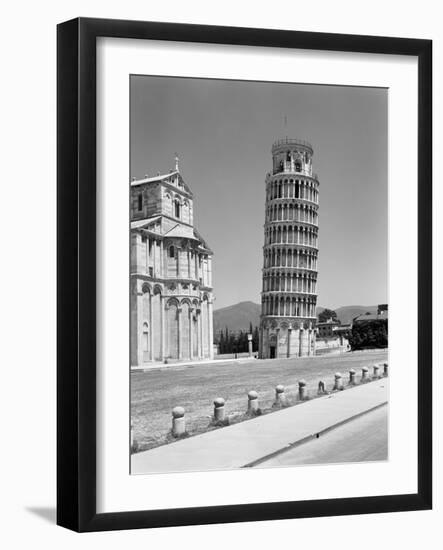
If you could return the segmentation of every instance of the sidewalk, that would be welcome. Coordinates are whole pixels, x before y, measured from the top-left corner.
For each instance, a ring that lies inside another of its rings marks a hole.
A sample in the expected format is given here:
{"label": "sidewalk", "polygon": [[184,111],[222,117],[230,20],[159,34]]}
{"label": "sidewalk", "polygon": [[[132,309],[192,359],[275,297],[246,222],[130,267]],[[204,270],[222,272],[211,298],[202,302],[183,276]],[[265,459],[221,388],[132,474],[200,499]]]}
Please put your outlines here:
{"label": "sidewalk", "polygon": [[388,401],[389,384],[387,377],[374,382],[312,400],[302,404],[236,424],[230,427],[222,428],[157,448],[132,455],[131,460],[131,474],[173,472],[219,470],[239,468],[254,465],[305,439],[329,429]]}
{"label": "sidewalk", "polygon": [[131,366],[131,372],[143,372],[152,370],[167,369],[173,367],[186,367],[199,365],[204,364],[218,364],[238,362],[238,363],[257,360],[253,357],[248,357],[235,358],[225,359],[214,359],[200,360],[196,359],[192,360],[184,360],[179,362],[171,363],[165,363],[161,362],[149,364],[141,366]]}

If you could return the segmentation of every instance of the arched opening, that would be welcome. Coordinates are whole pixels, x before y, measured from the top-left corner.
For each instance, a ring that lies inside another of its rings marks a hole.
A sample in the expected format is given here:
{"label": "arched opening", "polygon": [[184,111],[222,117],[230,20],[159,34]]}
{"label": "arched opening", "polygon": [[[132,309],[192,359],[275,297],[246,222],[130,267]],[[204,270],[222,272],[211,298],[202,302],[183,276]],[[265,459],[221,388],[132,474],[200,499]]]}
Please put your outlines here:
{"label": "arched opening", "polygon": [[174,202],[174,214],[176,218],[180,218],[180,204],[177,198]]}

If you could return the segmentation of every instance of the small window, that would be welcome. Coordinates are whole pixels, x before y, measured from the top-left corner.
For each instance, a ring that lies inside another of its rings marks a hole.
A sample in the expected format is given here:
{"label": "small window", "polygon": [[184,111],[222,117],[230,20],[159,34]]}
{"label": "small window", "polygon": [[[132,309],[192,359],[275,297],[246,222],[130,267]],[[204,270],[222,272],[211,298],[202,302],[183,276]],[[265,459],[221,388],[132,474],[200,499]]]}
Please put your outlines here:
{"label": "small window", "polygon": [[143,199],[142,194],[139,194],[138,197],[138,211],[141,211],[143,207]]}
{"label": "small window", "polygon": [[174,203],[174,213],[176,218],[180,218],[180,206],[179,201],[176,200]]}
{"label": "small window", "polygon": [[174,246],[170,246],[169,249],[169,256],[170,258],[174,258],[175,257]]}

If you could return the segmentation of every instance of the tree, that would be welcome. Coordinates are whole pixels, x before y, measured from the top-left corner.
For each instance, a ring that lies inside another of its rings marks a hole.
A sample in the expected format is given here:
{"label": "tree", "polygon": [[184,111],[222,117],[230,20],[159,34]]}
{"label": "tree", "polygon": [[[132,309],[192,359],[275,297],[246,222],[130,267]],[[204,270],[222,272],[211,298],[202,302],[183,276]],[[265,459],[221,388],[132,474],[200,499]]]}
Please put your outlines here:
{"label": "tree", "polygon": [[253,333],[253,337],[252,341],[253,345],[253,351],[258,351],[259,347],[259,330],[257,326],[256,326]]}
{"label": "tree", "polygon": [[352,350],[376,348],[386,348],[388,345],[388,323],[387,319],[360,322],[353,325],[349,341]]}
{"label": "tree", "polygon": [[328,321],[330,318],[334,321],[338,321],[336,312],[327,308],[326,307],[318,316],[318,320],[322,323]]}
{"label": "tree", "polygon": [[223,330],[220,331],[219,346],[219,350],[220,354],[224,354],[225,352],[225,341],[224,337]]}

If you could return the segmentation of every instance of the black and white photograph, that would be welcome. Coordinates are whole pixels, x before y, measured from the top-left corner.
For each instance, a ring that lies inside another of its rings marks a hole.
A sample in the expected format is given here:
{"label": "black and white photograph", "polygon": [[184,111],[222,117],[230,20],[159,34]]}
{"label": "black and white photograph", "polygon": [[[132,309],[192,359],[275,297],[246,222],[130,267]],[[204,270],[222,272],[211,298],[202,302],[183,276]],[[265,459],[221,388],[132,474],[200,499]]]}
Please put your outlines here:
{"label": "black and white photograph", "polygon": [[128,189],[130,254],[129,269],[130,289],[130,474],[147,474],[389,461],[388,228],[388,92],[387,88],[195,78],[134,74],[130,76],[130,160]]}
{"label": "black and white photograph", "polygon": [[438,480],[442,443],[443,400],[437,395],[443,384],[442,354],[443,266],[443,184],[443,125],[443,33],[437,0],[356,3],[349,0],[267,3],[238,1],[106,2],[102,0],[24,2],[4,4],[2,113],[3,155],[1,278],[2,344],[1,549],[20,550],[43,546],[47,550],[122,550],[272,550],[275,546],[314,550],[381,550],[394,544],[403,550],[436,549],[441,538],[443,486]]}

